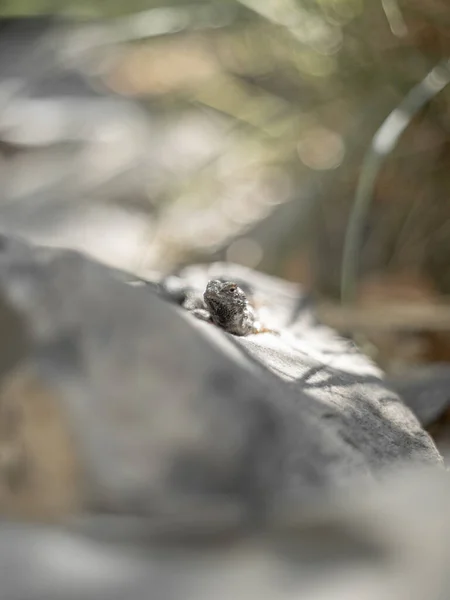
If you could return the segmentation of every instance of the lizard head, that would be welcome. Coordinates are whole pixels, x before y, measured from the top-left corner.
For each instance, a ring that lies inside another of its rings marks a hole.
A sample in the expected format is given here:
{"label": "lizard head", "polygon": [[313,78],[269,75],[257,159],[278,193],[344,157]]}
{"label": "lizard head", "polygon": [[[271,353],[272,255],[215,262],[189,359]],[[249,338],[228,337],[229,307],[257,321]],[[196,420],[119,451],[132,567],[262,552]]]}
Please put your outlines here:
{"label": "lizard head", "polygon": [[224,310],[230,313],[242,311],[247,305],[247,299],[245,294],[241,288],[236,283],[228,281],[212,280],[208,282],[204,295],[204,302],[211,311],[216,312],[219,310]]}

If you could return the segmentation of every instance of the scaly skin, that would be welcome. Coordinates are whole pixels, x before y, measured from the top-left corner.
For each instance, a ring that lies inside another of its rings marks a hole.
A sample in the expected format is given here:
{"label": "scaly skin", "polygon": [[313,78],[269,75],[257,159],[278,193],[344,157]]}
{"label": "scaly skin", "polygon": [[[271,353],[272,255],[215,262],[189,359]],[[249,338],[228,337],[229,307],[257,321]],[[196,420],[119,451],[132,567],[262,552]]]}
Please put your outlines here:
{"label": "scaly skin", "polygon": [[217,280],[212,280],[208,282],[203,298],[210,315],[211,321],[228,332],[240,336],[244,336],[258,331],[255,315],[252,307],[250,306],[246,296],[242,289],[234,283],[229,281],[224,282]]}

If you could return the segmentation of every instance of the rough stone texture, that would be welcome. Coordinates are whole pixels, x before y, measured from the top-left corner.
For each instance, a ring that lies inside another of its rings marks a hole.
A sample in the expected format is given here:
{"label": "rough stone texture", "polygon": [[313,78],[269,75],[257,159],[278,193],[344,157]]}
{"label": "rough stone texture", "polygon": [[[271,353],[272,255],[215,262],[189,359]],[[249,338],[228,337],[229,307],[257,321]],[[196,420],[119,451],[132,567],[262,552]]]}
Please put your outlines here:
{"label": "rough stone texture", "polygon": [[[361,464],[371,472],[400,459],[418,458],[428,452],[430,440],[406,406],[391,389],[400,389],[415,408],[419,408],[417,383],[414,379],[409,385],[405,381],[385,382],[383,373],[349,341],[340,337],[332,330],[317,322],[311,303],[296,285],[235,265],[217,263],[187,267],[179,275],[179,281],[200,294],[209,279],[220,277],[245,283],[248,292],[262,315],[262,326],[279,331],[279,335],[268,333],[244,337],[226,336],[243,350],[246,355],[273,373],[281,381],[290,382],[289,389],[296,391],[298,395],[313,398],[315,407],[319,407],[319,420],[331,436],[336,436],[361,460]],[[422,378],[421,399],[422,406],[426,395]]]}
{"label": "rough stone texture", "polygon": [[[124,284],[125,276],[72,252],[33,248],[18,241],[2,237],[0,259],[0,293],[23,338],[21,356],[2,383],[1,405],[12,405],[17,414],[0,450],[5,456],[0,509],[32,515],[58,516],[81,509],[148,515],[185,514],[188,521],[207,518],[206,506],[226,519],[261,516],[281,502],[307,502],[330,489],[345,488],[355,479],[372,480],[383,469],[405,461],[441,465],[441,458],[429,437],[397,396],[385,387],[376,368],[352,347],[315,322],[308,308],[292,321],[292,308],[298,305],[298,292],[286,283],[247,271],[238,271],[254,289],[283,335],[262,334],[239,339],[196,319],[155,292],[158,285],[136,286]],[[180,282],[203,286],[201,278],[209,278],[208,268],[198,267],[185,272]],[[11,401],[20,389],[33,389],[36,400]],[[47,436],[53,436],[60,462],[52,461]],[[232,267],[217,264],[210,269],[218,273]],[[23,500],[14,503],[11,493]]]}
{"label": "rough stone texture", "polygon": [[[4,600],[116,600],[216,598],[220,600],[245,599],[364,600],[435,600],[446,597],[450,490],[438,451],[409,411],[383,382],[381,373],[350,344],[316,322],[308,302],[290,284],[230,265],[194,266],[164,284],[140,282],[71,252],[33,247],[13,239],[0,238],[0,321],[2,328],[0,375],[0,514],[35,521],[64,520],[64,527],[0,522],[0,597]],[[280,335],[262,334],[239,339],[198,320],[177,305],[186,286],[199,290],[212,273],[241,278]],[[404,480],[399,474],[384,483],[386,469],[407,465],[428,465],[432,473]]]}

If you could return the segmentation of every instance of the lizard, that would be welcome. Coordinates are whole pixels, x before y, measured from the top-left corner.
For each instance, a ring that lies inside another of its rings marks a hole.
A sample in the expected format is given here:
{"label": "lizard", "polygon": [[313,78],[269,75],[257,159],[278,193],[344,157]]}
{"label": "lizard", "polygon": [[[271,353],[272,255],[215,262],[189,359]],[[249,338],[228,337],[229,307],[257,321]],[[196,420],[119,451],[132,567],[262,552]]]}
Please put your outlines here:
{"label": "lizard", "polygon": [[261,326],[257,319],[254,309],[249,302],[245,293],[237,284],[231,281],[209,280],[202,298],[188,293],[182,305],[198,318],[212,323],[230,333],[239,336],[245,336],[253,333],[273,332]]}

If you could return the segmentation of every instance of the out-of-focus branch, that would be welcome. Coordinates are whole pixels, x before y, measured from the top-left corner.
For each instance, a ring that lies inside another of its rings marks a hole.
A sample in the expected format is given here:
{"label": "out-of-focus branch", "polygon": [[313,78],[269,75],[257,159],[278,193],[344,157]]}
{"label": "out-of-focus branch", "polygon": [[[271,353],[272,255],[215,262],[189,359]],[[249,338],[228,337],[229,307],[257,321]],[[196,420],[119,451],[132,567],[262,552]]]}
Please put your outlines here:
{"label": "out-of-focus branch", "polygon": [[397,0],[381,0],[382,7],[385,14],[391,30],[393,34],[399,37],[405,37],[408,32],[406,24],[399,6]]}
{"label": "out-of-focus branch", "polygon": [[448,303],[434,303],[412,304],[402,303],[384,304],[374,307],[363,307],[343,306],[332,303],[324,303],[319,305],[317,310],[319,318],[328,325],[341,331],[352,332],[358,330],[369,331],[401,331],[408,332],[425,330],[430,331],[450,331],[450,309]]}
{"label": "out-of-focus branch", "polygon": [[358,265],[358,259],[362,245],[362,238],[368,212],[372,201],[374,186],[385,157],[392,152],[401,136],[414,118],[427,103],[443,90],[450,81],[449,62],[447,58],[434,67],[420,83],[413,88],[399,105],[390,114],[383,123],[373,138],[371,145],[364,158],[361,173],[356,192],[354,204],[350,215],[345,240],[342,265],[341,286],[341,297],[343,303],[351,303],[354,299]]}

